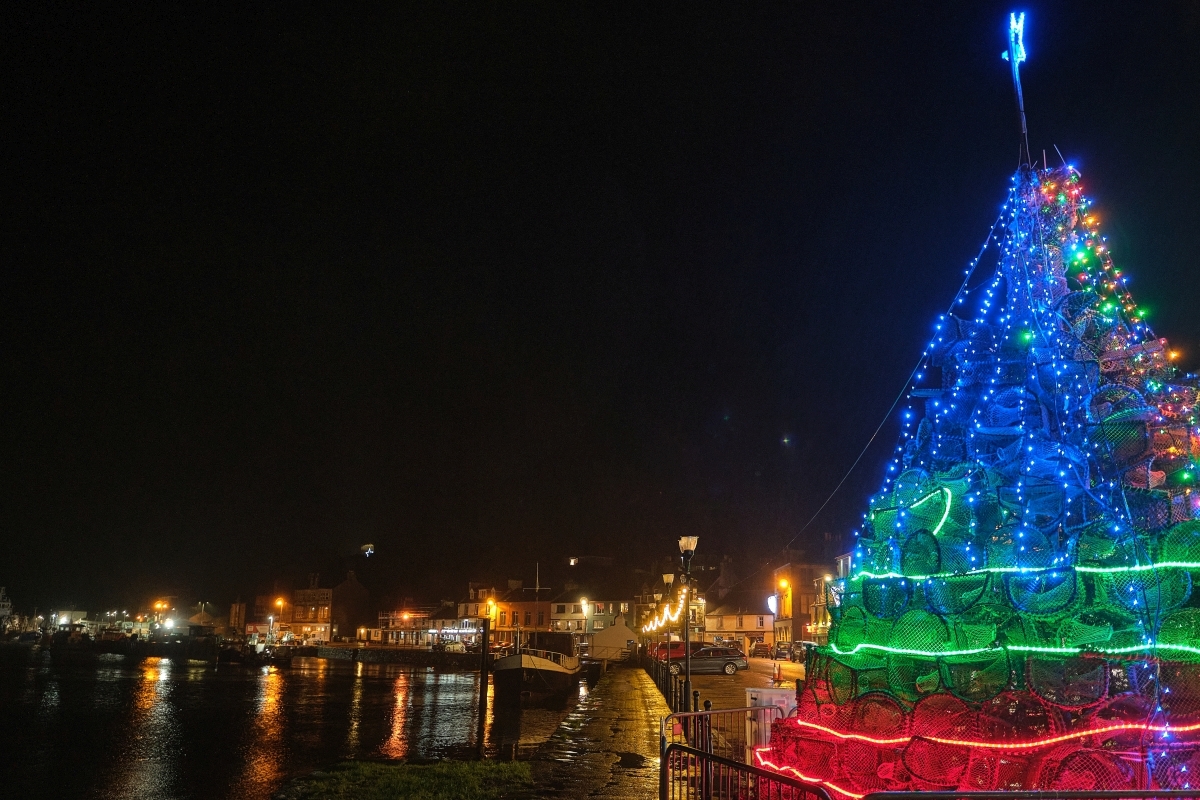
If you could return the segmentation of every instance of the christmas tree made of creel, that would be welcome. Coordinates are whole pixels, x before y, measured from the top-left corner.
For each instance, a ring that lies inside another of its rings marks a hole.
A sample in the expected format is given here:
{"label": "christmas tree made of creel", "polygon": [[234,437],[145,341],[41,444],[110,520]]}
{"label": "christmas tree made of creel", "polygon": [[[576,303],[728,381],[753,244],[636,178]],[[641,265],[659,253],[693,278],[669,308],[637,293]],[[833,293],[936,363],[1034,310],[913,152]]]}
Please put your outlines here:
{"label": "christmas tree made of creel", "polygon": [[1110,254],[1099,220],[1072,166],[1043,170],[1026,166],[1014,176],[1007,203],[989,237],[999,258],[995,275],[956,297],[955,310],[979,306],[974,320],[953,313],[942,317],[912,384],[900,442],[882,490],[870,500],[847,578],[829,584],[829,644],[810,649],[795,715],[773,727],[771,744],[756,752],[757,763],[819,783],[847,797],[883,790],[926,790],[1190,788],[1193,773],[1200,777],[1200,597],[1193,599],[1193,576],[1200,573],[1200,492],[1193,490],[1200,453],[1196,376],[1180,374],[1167,340],[1155,337]]}

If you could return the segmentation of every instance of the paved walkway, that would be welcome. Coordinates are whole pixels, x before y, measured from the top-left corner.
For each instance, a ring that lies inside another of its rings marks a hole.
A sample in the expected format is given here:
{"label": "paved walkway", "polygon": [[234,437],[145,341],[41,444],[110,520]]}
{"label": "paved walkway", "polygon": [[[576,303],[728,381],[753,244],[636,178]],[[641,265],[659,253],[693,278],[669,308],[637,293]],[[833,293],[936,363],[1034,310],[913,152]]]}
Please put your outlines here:
{"label": "paved walkway", "polygon": [[540,747],[531,764],[538,798],[578,798],[603,797],[609,800],[650,800],[658,795],[659,721],[669,710],[651,679],[640,667],[618,666],[609,670],[563,722],[547,742]]}

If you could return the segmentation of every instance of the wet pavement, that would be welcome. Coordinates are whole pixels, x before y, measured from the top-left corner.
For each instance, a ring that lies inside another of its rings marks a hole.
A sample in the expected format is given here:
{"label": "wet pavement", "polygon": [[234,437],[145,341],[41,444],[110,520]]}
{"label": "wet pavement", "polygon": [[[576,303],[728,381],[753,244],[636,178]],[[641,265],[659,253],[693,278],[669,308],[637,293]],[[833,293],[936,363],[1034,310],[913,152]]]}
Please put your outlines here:
{"label": "wet pavement", "polygon": [[602,797],[614,800],[645,800],[658,796],[659,721],[669,710],[651,679],[639,666],[617,666],[606,673],[559,726],[557,731],[539,749],[532,762],[537,798],[575,798]]}

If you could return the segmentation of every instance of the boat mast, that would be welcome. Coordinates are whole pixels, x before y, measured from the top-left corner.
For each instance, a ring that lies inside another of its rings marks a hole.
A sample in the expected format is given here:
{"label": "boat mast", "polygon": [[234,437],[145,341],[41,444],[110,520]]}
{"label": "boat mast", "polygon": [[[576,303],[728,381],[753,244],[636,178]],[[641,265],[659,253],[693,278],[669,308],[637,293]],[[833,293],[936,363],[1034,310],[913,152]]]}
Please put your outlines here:
{"label": "boat mast", "polygon": [[1023,43],[1023,29],[1025,21],[1025,12],[1018,15],[1010,12],[1009,39],[1009,45],[1007,50],[1002,52],[1001,56],[1010,63],[1018,112],[1021,137],[1020,166],[1029,166],[1031,161],[1022,91],[1019,72],[1019,63],[1026,61],[1026,52]]}
{"label": "boat mast", "polygon": [[[531,590],[535,592],[535,597],[536,609],[540,617],[541,614],[540,599],[540,591],[544,588],[549,591],[550,587],[540,587],[540,562],[535,562],[535,587]],[[518,637],[518,651],[519,649],[519,635]],[[530,591],[527,587],[524,591]]]}

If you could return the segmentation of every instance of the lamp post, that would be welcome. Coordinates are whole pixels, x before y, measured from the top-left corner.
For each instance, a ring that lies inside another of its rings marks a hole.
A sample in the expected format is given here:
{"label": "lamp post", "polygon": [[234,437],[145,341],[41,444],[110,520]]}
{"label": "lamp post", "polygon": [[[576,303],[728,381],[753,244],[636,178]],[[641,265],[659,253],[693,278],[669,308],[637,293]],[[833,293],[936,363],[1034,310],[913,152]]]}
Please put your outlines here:
{"label": "lamp post", "polygon": [[670,669],[671,653],[669,619],[670,590],[675,578],[674,573],[663,573],[662,579],[666,589],[664,595],[666,599],[666,609],[664,612],[664,628],[666,632],[666,657],[665,662],[667,674],[671,674]]}
{"label": "lamp post", "polygon": [[691,588],[690,573],[690,564],[698,543],[698,536],[682,536],[678,541],[684,573],[682,577],[682,595],[684,600],[683,639],[685,666],[684,697],[685,705],[689,706],[689,710],[696,710],[690,707],[692,695],[690,664],[689,630],[690,626],[690,599],[689,592]]}
{"label": "lamp post", "polygon": [[[657,614],[659,610],[659,604],[663,596],[661,592],[656,592],[652,594],[652,595],[655,602],[653,608],[653,612],[651,615],[650,614],[652,621]],[[654,637],[657,638],[657,635]]]}

